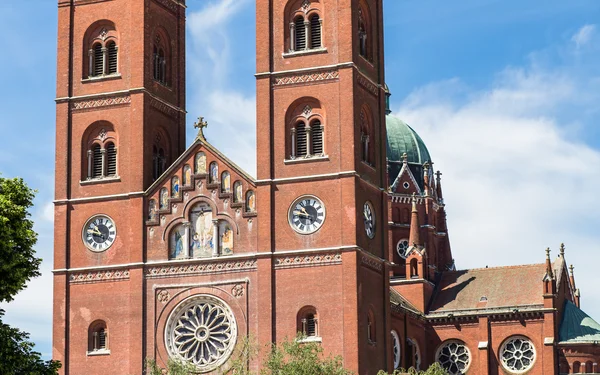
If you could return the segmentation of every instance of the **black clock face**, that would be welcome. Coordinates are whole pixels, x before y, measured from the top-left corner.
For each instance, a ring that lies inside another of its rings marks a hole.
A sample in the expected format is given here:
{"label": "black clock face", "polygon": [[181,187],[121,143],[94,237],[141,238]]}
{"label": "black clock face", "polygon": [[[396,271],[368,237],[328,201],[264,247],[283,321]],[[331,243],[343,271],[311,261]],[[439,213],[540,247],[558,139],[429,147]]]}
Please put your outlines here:
{"label": "black clock face", "polygon": [[114,242],[116,238],[116,227],[112,219],[104,215],[98,215],[89,219],[84,228],[83,235],[83,240],[85,244],[90,250],[99,252],[107,250]]}
{"label": "black clock face", "polygon": [[310,196],[298,198],[291,206],[289,214],[289,222],[293,229],[299,233],[304,234],[310,234],[315,232],[322,227],[325,219],[325,208],[322,202],[318,198]]}
{"label": "black clock face", "polygon": [[372,205],[369,201],[364,204],[364,210],[363,210],[365,229],[366,233],[369,238],[374,238],[375,234],[375,221],[374,210]]}

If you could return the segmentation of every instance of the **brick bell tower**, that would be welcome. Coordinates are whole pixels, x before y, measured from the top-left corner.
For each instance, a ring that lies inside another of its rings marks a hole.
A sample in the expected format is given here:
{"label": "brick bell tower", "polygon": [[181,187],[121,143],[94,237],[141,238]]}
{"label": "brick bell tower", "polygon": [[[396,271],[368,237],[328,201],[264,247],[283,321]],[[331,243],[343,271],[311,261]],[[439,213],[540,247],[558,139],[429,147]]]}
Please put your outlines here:
{"label": "brick bell tower", "polygon": [[[257,111],[258,211],[262,213],[259,225],[259,251],[329,259],[328,267],[287,269],[275,263],[273,278],[263,280],[261,287],[271,289],[272,293],[261,293],[261,306],[272,306],[272,312],[261,321],[258,338],[262,342],[278,341],[294,335],[295,320],[304,321],[297,311],[309,310],[317,317],[320,337],[325,351],[342,356],[346,367],[360,374],[375,374],[377,370],[389,367],[389,288],[388,271],[385,263],[387,244],[385,93],[382,0],[301,0],[279,1],[257,0]],[[269,267],[270,260],[264,259],[262,267]]]}
{"label": "brick bell tower", "polygon": [[[143,368],[144,350],[144,285],[141,264],[145,261],[143,191],[183,152],[185,145],[185,0],[127,0],[93,1],[58,0],[58,40],[56,146],[53,358],[63,363],[62,374],[105,374],[107,368],[126,374],[140,374]],[[94,276],[120,282],[85,284],[85,271],[95,268],[111,270]],[[120,271],[124,264],[132,271]]]}

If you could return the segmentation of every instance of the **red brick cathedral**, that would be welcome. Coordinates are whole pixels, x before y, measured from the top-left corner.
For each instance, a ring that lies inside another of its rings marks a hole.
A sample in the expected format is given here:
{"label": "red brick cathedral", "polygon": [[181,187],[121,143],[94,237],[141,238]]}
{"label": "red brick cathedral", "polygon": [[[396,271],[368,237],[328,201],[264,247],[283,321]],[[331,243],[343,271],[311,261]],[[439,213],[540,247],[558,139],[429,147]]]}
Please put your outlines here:
{"label": "red brick cathedral", "polygon": [[[197,120],[198,136],[186,150],[185,0],[59,0],[54,297],[53,357],[63,363],[62,375],[142,375],[147,357],[163,365],[170,357],[190,361],[203,374],[225,374],[247,335],[263,345],[304,334],[303,340],[320,343],[327,353],[342,355],[344,366],[359,375],[408,366],[424,369],[437,360],[452,374],[561,374],[598,372],[600,326],[580,309],[580,296],[562,246],[556,258],[532,265],[456,271],[450,244],[440,176],[422,139],[407,124],[390,114],[384,73],[383,0],[256,0],[257,179],[250,176],[208,142],[205,119]],[[248,364],[257,370],[259,359]]]}

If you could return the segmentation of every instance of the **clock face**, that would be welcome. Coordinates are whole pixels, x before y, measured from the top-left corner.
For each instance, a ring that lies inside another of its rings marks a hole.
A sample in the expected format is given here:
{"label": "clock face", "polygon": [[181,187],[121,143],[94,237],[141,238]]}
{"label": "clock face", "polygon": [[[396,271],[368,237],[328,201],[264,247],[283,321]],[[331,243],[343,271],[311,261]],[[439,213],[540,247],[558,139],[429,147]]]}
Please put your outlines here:
{"label": "clock face", "polygon": [[288,216],[288,219],[291,226],[295,231],[301,234],[312,234],[321,228],[325,219],[325,207],[319,199],[313,196],[304,196],[299,198],[291,205]]}
{"label": "clock face", "polygon": [[365,230],[368,237],[370,238],[374,238],[375,234],[375,224],[376,226],[375,220],[374,209],[371,203],[367,201],[364,205],[363,213],[364,217]]}
{"label": "clock face", "polygon": [[116,227],[112,219],[105,215],[97,215],[90,218],[86,223],[83,229],[82,237],[85,244],[90,250],[97,252],[101,252],[106,250],[112,246],[116,238]]}

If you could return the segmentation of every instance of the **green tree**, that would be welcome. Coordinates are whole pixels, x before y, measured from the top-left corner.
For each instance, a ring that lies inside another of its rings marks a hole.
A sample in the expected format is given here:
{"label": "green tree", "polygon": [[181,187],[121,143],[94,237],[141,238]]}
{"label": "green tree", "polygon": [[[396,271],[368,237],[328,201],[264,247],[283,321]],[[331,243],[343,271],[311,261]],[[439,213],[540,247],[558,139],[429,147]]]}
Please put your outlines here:
{"label": "green tree", "polygon": [[425,371],[419,371],[412,368],[407,370],[401,369],[396,370],[391,374],[386,373],[388,372],[383,371],[379,371],[377,375],[401,375],[405,374],[414,375],[448,375],[448,372],[437,362],[432,365]]}
{"label": "green tree", "polygon": [[[0,177],[0,303],[12,301],[17,293],[25,288],[27,282],[32,278],[40,275],[39,268],[41,259],[35,257],[35,252],[33,248],[37,240],[37,235],[33,230],[33,223],[30,218],[29,210],[33,205],[34,191],[27,186],[21,178],[9,179]],[[29,341],[29,334],[25,333],[2,322],[4,311],[0,309],[0,374],[7,375],[55,375],[61,366],[59,362],[53,361],[43,361],[40,354],[33,350],[34,344]]]}

